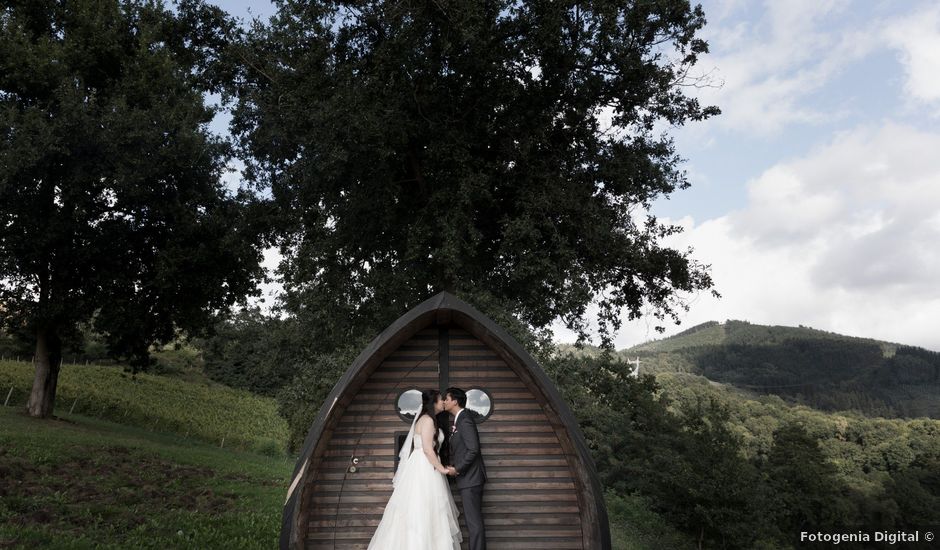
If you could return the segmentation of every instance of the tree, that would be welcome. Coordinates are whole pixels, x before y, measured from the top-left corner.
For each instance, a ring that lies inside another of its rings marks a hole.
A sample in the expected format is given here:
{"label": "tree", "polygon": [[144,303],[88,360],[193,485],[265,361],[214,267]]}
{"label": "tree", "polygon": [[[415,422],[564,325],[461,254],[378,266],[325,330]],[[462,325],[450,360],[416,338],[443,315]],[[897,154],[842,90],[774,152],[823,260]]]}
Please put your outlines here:
{"label": "tree", "polygon": [[219,77],[213,65],[229,24],[221,11],[198,0],[181,0],[172,12],[159,1],[105,0],[42,1],[4,0],[0,9],[0,246],[0,301],[5,309],[4,325],[35,335],[36,375],[28,406],[30,415],[44,417],[52,414],[63,339],[80,322],[93,319],[95,330],[105,335],[111,354],[130,359],[135,369],[147,364],[149,344],[168,342],[180,333],[195,334],[210,324],[214,314],[253,290],[260,275],[260,230],[247,208],[251,201],[247,193],[229,193],[220,181],[231,146],[206,130],[215,111],[204,103],[204,93],[218,89]]}
{"label": "tree", "polygon": [[638,3],[614,0],[580,2],[440,1],[281,2],[269,26],[256,21],[239,55],[243,70],[230,91],[239,98],[232,125],[252,184],[269,190],[282,215],[286,307],[312,327],[340,334],[377,331],[421,299],[444,289],[474,301],[497,301],[533,327],[545,327],[558,316],[584,336],[588,305],[598,303],[601,339],[608,345],[624,311],[634,319],[647,307],[661,320],[686,307],[679,293],[710,289],[712,279],[688,253],[663,246],[662,239],[680,230],[642,212],[657,198],[689,185],[670,137],[656,132],[660,125],[678,126],[719,113],[685,94],[684,86],[701,83],[689,72],[708,45],[695,35],[705,22],[702,10],[682,0]]}
{"label": "tree", "polygon": [[840,517],[840,504],[841,492],[836,476],[836,471],[820,448],[818,440],[813,437],[798,423],[786,423],[773,434],[773,446],[765,462],[760,464],[768,491],[765,509],[784,540],[796,533],[812,529],[833,528],[846,524],[844,517]]}
{"label": "tree", "polygon": [[[576,416],[580,427],[590,448],[604,487],[625,495],[640,488],[637,483],[639,479],[649,479],[651,470],[661,467],[650,462],[660,446],[680,429],[678,419],[669,412],[670,401],[664,396],[654,377],[647,374],[637,379],[630,375],[631,366],[620,358],[609,354],[590,357],[558,352],[540,362],[551,377]],[[644,453],[637,453],[636,449],[643,449]]]}
{"label": "tree", "polygon": [[673,402],[650,374],[636,379],[629,375],[630,365],[619,358],[603,354],[597,358],[557,354],[542,364],[576,415],[590,449],[604,487],[621,496],[641,494],[655,512],[698,541],[700,546],[709,542],[726,547],[754,547],[756,541],[769,539],[759,510],[753,505],[759,497],[757,470],[741,455],[742,441],[732,426],[728,407],[716,396],[698,396]]}
{"label": "tree", "polygon": [[205,373],[214,380],[232,387],[245,389],[263,395],[273,395],[291,380],[309,355],[305,353],[299,333],[304,331],[294,320],[266,316],[258,308],[254,307],[231,313],[217,324],[211,337],[204,340],[198,346],[203,352]]}
{"label": "tree", "polygon": [[730,423],[730,411],[722,399],[709,396],[697,401],[680,403],[683,431],[671,444],[673,455],[660,458],[659,467],[651,472],[652,480],[642,482],[653,486],[663,514],[679,525],[683,525],[697,536],[700,549],[705,543],[712,542],[722,547],[751,548],[756,546],[756,542],[767,538],[760,511],[755,505],[759,500],[757,471],[742,455],[742,439]]}

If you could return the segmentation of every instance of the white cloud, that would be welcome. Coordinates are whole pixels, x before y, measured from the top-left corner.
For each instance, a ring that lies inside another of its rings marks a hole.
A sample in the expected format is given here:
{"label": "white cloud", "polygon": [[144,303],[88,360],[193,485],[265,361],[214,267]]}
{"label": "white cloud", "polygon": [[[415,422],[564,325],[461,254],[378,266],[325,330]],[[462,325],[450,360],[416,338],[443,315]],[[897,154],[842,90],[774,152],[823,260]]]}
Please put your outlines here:
{"label": "white cloud", "polygon": [[897,19],[886,27],[883,34],[888,43],[900,50],[900,58],[907,75],[905,90],[915,100],[931,103],[940,100],[940,6],[931,6],[917,13]]}
{"label": "white cloud", "polygon": [[709,41],[711,53],[700,62],[703,67],[715,67],[717,80],[724,83],[720,88],[702,88],[697,94],[703,102],[720,105],[724,113],[713,122],[722,127],[759,135],[771,135],[794,123],[816,123],[843,117],[847,113],[817,106],[812,99],[829,81],[848,65],[864,57],[877,45],[871,38],[878,21],[869,21],[864,28],[857,28],[843,23],[847,10],[858,9],[841,0],[802,0],[784,2],[768,1],[763,17],[753,20],[736,20],[731,15],[737,11],[754,7],[751,3],[717,2],[706,7],[706,16],[716,13],[704,30],[702,35]]}
{"label": "white cloud", "polygon": [[[762,6],[736,0],[713,0],[705,4],[708,23],[703,32],[713,51],[700,64],[706,70],[715,65],[725,83],[722,88],[696,90],[702,103],[721,105],[723,115],[684,130],[697,142],[718,136],[717,153],[755,135],[779,137],[786,151],[809,150],[799,158],[770,161],[761,172],[747,181],[745,207],[711,219],[684,218],[674,222],[688,229],[669,243],[676,248],[695,247],[695,259],[712,265],[712,275],[723,298],[716,301],[706,293],[688,298],[693,304],[680,327],[670,327],[667,336],[708,320],[742,319],[761,324],[804,325],[851,335],[873,337],[940,350],[940,284],[940,186],[940,132],[923,123],[923,106],[940,107],[940,6],[924,3],[851,3],[839,0],[769,1]],[[865,112],[851,111],[860,78],[874,87],[892,78],[880,56],[858,63],[871,53],[897,51],[904,76],[904,97],[892,98],[884,94],[901,89],[883,86]],[[661,336],[652,330],[656,322],[647,318],[625,325],[615,344],[620,348]],[[723,166],[721,176],[724,186],[750,178]],[[834,121],[853,129],[825,137],[814,135]],[[890,122],[891,114],[904,115],[913,125]],[[718,180],[707,162],[700,162],[710,180]],[[557,330],[558,338],[569,341],[571,335]],[[913,109],[898,111],[907,99]],[[726,187],[721,196],[734,200]],[[826,145],[812,147],[824,138]]]}
{"label": "white cloud", "polygon": [[[709,320],[741,319],[764,324],[805,325],[846,334],[883,339],[940,350],[940,335],[936,330],[940,312],[940,249],[940,157],[929,152],[940,150],[940,135],[891,124],[876,129],[862,128],[836,136],[830,144],[804,157],[772,166],[750,184],[749,202],[742,210],[698,223],[689,218],[673,222],[688,228],[670,244],[679,248],[694,245],[696,258],[711,265],[720,301],[703,294],[678,327],[670,328],[668,335]],[[660,336],[651,330],[652,321],[631,322],[617,339],[618,348]]]}

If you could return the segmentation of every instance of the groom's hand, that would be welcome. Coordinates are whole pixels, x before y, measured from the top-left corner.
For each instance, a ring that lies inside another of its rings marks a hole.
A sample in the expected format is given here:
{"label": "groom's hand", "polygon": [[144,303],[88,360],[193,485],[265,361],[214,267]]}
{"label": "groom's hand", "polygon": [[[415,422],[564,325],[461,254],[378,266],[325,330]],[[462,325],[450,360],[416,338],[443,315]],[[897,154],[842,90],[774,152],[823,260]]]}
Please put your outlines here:
{"label": "groom's hand", "polygon": [[458,475],[457,474],[456,468],[453,466],[448,466],[447,469],[447,475],[454,476]]}

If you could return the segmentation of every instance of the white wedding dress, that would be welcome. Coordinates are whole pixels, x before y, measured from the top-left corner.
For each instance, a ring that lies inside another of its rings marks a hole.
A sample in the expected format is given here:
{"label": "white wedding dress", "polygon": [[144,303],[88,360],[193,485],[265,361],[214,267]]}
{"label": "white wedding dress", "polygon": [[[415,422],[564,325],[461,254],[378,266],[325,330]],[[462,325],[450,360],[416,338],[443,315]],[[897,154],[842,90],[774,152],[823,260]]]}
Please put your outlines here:
{"label": "white wedding dress", "polygon": [[[433,467],[423,451],[421,437],[414,437],[414,422],[400,456],[399,468],[395,475],[393,492],[387,504],[382,518],[368,547],[369,550],[459,550],[462,537],[457,519],[459,513],[446,478]],[[437,430],[438,447],[443,443],[444,435],[442,430]],[[409,452],[413,440],[414,450]]]}

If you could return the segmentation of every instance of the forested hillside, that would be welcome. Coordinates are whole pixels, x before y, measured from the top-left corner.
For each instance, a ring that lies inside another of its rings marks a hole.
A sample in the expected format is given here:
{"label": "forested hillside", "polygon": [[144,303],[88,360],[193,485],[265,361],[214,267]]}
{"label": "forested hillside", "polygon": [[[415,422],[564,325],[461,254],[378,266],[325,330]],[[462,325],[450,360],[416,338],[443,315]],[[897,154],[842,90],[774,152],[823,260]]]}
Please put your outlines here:
{"label": "forested hillside", "polygon": [[681,372],[700,375],[712,381],[731,385],[750,392],[777,395],[789,401],[831,411],[855,410],[868,415],[890,417],[940,417],[940,353],[919,348],[868,339],[850,337],[802,327],[762,326],[739,321],[729,321],[723,324],[713,322],[697,326],[670,338],[641,345],[619,352],[625,357],[641,359],[641,371],[650,373]]}
{"label": "forested hillside", "polygon": [[[615,495],[642,498],[652,512],[706,548],[798,548],[800,530],[854,530],[854,525],[893,531],[940,523],[940,421],[929,419],[898,419],[870,418],[857,413],[838,414],[787,403],[773,395],[749,396],[729,385],[717,385],[695,374],[665,373],[634,378],[627,374],[632,366],[612,358],[564,355],[548,360],[546,367],[578,418],[594,456],[603,484]],[[843,548],[868,547],[846,543]]]}

